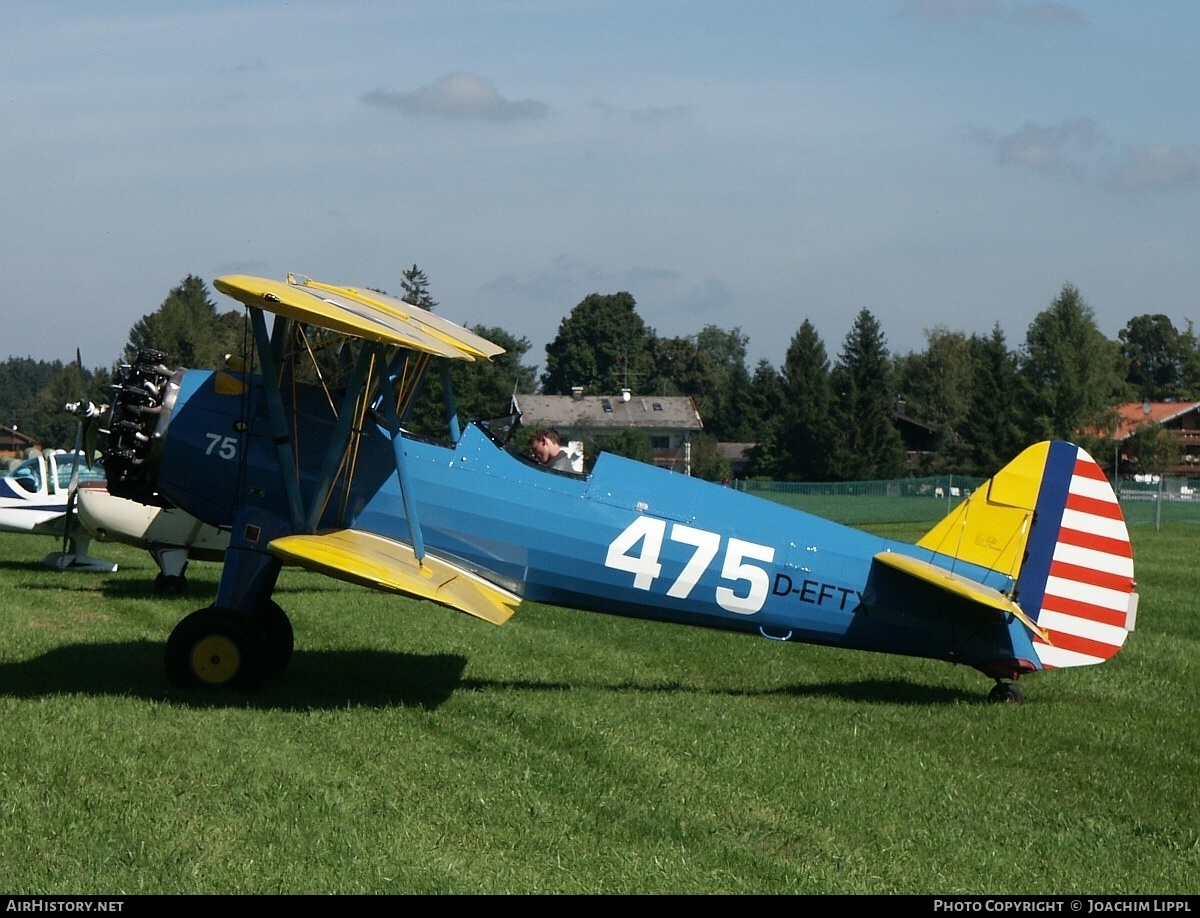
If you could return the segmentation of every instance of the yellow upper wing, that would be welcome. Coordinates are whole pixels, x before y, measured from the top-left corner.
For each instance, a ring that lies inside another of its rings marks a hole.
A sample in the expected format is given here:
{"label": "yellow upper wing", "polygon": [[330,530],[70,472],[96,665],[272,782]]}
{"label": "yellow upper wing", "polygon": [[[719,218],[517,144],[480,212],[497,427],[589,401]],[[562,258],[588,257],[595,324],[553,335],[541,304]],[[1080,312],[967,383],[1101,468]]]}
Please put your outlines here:
{"label": "yellow upper wing", "polygon": [[289,274],[287,282],[338,296],[345,297],[381,309],[387,314],[411,327],[432,335],[471,353],[477,357],[491,358],[503,353],[505,349],[429,311],[376,291],[330,285],[317,282],[306,277]]}
{"label": "yellow upper wing", "polygon": [[489,358],[504,350],[461,327],[439,317],[422,319],[407,312],[426,312],[408,304],[402,304],[407,310],[397,308],[398,301],[380,294],[364,294],[351,288],[339,288],[292,276],[285,282],[243,275],[228,275],[216,279],[213,284],[216,289],[250,306],[338,333],[408,348],[441,357],[471,361],[481,356]]}

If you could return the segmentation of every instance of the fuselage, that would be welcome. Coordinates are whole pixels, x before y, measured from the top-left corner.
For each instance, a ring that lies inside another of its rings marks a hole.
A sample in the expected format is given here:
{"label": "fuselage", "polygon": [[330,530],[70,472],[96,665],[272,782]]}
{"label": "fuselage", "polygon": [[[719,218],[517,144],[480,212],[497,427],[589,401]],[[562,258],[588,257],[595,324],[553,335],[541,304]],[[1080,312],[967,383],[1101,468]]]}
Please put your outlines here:
{"label": "fuselage", "polygon": [[[548,471],[494,442],[479,426],[468,425],[456,444],[403,435],[403,455],[414,513],[408,519],[389,430],[369,415],[357,433],[352,474],[343,469],[322,510],[311,511],[334,440],[336,417],[322,389],[298,385],[287,390],[287,411],[295,420],[289,442],[296,463],[281,475],[279,441],[269,424],[261,380],[247,375],[245,388],[228,385],[229,375],[189,369],[179,380],[178,392],[160,424],[157,487],[174,505],[212,525],[232,529],[235,546],[248,526],[270,538],[298,531],[352,527],[408,543],[415,523],[428,552],[461,565],[529,600],[599,612],[756,633],[768,637],[938,658],[971,665],[1015,657],[1036,659],[1019,624],[965,617],[960,626],[947,627],[945,615],[927,607],[935,598],[879,581],[872,561],[877,552],[892,551],[937,561],[928,551],[861,531],[719,485],[602,452],[587,477]],[[1000,589],[1004,578],[993,572],[958,564],[958,572]],[[288,473],[299,476],[300,520],[282,482]]]}

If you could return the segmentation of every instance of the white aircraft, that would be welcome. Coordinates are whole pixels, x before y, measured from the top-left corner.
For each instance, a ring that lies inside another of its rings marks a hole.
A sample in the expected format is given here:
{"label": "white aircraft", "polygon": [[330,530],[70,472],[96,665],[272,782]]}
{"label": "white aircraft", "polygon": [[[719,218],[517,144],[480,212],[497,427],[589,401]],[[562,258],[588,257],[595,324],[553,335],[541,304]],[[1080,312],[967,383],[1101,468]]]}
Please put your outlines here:
{"label": "white aircraft", "polygon": [[150,505],[112,495],[107,489],[106,474],[101,461],[85,462],[84,431],[108,410],[85,399],[64,407],[81,420],[75,450],[43,451],[27,459],[0,480],[0,530],[54,536],[62,541],[62,548],[45,556],[44,563],[54,569],[108,573],[117,571],[118,564],[89,556],[91,541],[123,543],[148,550],[160,569],[154,586],[157,594],[178,595],[186,590],[186,569],[190,558],[221,561],[229,539],[228,533],[204,523],[174,507]]}
{"label": "white aircraft", "polygon": [[113,541],[147,549],[161,570],[155,581],[155,593],[175,596],[186,590],[186,570],[190,559],[221,561],[229,542],[229,532],[202,523],[194,517],[174,507],[153,506],[112,495],[106,488],[80,489],[78,497],[78,516],[81,523],[99,542]]}
{"label": "white aircraft", "polygon": [[[102,542],[118,542],[148,550],[160,570],[154,585],[156,594],[179,595],[186,591],[186,570],[190,558],[219,561],[223,559],[229,540],[229,532],[207,525],[155,495],[150,496],[149,503],[112,495],[104,486],[79,490],[77,511],[79,520],[91,536]],[[81,396],[81,402],[67,405],[66,409],[81,419],[80,430],[93,435],[99,428],[97,420],[110,413],[108,405],[98,408]],[[128,396],[145,400],[159,393],[155,391],[144,391]]]}
{"label": "white aircraft", "polygon": [[48,554],[43,561],[49,566],[60,570],[117,571],[117,564],[88,555],[93,535],[78,523],[75,513],[75,500],[78,494],[106,487],[104,469],[98,462],[89,467],[79,451],[54,450],[40,452],[28,458],[0,479],[0,530],[52,536],[62,541],[60,550]]}

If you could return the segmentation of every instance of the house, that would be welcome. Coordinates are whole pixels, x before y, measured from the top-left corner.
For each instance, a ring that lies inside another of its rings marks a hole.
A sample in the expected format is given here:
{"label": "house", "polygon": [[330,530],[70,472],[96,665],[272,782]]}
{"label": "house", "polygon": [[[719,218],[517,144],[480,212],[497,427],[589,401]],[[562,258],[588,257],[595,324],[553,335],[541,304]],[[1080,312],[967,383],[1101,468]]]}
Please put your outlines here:
{"label": "house", "polygon": [[27,450],[38,448],[37,444],[29,437],[15,428],[0,424],[0,457],[15,458],[24,456]]}
{"label": "house", "polygon": [[585,395],[582,388],[576,387],[570,395],[523,395],[514,397],[514,405],[520,413],[522,425],[526,427],[550,426],[556,429],[564,440],[581,446],[585,454],[593,458],[606,438],[621,430],[634,429],[643,431],[649,439],[657,465],[687,474],[691,474],[691,438],[704,428],[698,411],[691,397],[633,396],[630,389],[623,389],[619,395]]}
{"label": "house", "polygon": [[919,467],[923,458],[936,447],[937,428],[909,415],[905,399],[899,398],[896,403],[893,415],[893,425],[899,433],[905,449],[907,465],[911,470]]}
{"label": "house", "polygon": [[750,462],[750,451],[758,444],[751,442],[718,442],[716,446],[718,456],[728,462],[730,467],[730,473],[733,478],[739,478],[744,477]]}
{"label": "house", "polygon": [[1150,424],[1158,424],[1178,437],[1181,455],[1181,465],[1163,470],[1167,475],[1184,476],[1195,475],[1200,465],[1200,401],[1175,401],[1151,402],[1147,401],[1123,404],[1116,407],[1119,424],[1113,439],[1124,442],[1139,429]]}

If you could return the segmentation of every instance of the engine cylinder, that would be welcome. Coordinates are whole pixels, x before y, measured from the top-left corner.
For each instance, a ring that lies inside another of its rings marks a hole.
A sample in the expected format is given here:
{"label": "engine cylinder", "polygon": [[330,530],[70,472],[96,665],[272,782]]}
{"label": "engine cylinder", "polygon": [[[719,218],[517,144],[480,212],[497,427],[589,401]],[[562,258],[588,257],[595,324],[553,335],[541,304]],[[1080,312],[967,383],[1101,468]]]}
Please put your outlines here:
{"label": "engine cylinder", "polygon": [[100,430],[106,436],[105,465],[109,492],[116,496],[128,498],[147,504],[165,506],[169,504],[156,489],[157,466],[173,400],[183,371],[173,371],[165,365],[166,353],[153,349],[139,350],[134,364],[125,366],[113,386],[114,395],[107,427]]}

